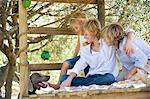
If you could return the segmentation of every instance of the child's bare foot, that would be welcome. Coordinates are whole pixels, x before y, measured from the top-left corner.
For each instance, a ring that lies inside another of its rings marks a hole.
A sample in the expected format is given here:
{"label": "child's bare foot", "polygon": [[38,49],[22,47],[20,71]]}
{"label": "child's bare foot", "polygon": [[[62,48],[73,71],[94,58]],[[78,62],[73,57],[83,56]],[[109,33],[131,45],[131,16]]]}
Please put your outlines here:
{"label": "child's bare foot", "polygon": [[48,83],[48,86],[54,88],[56,90],[60,88],[60,85],[58,84],[54,84]]}
{"label": "child's bare foot", "polygon": [[145,70],[138,69],[136,74],[135,77],[136,80],[140,80],[147,84],[148,82],[148,76],[147,72],[143,71]]}

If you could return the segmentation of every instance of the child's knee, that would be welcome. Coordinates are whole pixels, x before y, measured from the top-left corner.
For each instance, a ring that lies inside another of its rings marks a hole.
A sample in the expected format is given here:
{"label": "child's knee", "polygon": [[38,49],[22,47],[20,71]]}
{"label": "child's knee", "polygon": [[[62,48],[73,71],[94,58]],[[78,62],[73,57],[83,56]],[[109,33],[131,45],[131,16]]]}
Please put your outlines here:
{"label": "child's knee", "polygon": [[68,69],[69,68],[69,64],[65,61],[64,60],[62,67],[62,69]]}

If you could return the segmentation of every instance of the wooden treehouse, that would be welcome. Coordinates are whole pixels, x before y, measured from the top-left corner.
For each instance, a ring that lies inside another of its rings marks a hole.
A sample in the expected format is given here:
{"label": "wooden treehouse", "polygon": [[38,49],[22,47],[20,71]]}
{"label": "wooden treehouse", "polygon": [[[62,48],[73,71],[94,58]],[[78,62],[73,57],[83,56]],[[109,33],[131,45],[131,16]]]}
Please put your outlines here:
{"label": "wooden treehouse", "polygon": [[[29,64],[27,60],[27,34],[41,34],[39,33],[54,35],[75,35],[72,31],[64,28],[62,28],[56,29],[58,28],[43,27],[37,28],[39,27],[32,27],[28,28],[27,21],[27,11],[22,5],[22,0],[19,0],[19,36],[20,34],[19,42],[20,46],[19,47],[21,52],[20,55],[20,95],[19,99],[59,99],[64,98],[79,99],[77,98],[84,99],[98,99],[102,98],[113,99],[150,99],[150,88],[136,89],[121,89],[105,90],[101,90],[77,92],[66,92],[54,94],[48,94],[36,95],[32,96],[28,95],[28,87],[29,75],[30,71],[52,70],[59,70],[61,67],[62,63],[44,64]],[[103,11],[105,10],[104,1],[105,0],[34,0],[32,1],[46,2],[50,2],[55,3],[53,2],[60,3],[78,3],[89,4],[89,3],[93,4],[97,4],[98,16],[98,17],[103,27],[105,24],[105,14]]]}

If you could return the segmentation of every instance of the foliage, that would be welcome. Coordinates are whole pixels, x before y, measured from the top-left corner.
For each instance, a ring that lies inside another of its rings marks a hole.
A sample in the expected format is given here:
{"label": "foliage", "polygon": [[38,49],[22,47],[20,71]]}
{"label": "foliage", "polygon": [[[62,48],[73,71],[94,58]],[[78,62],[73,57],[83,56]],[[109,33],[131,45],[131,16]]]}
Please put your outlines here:
{"label": "foliage", "polygon": [[23,7],[25,8],[29,8],[31,4],[31,0],[23,0]]}
{"label": "foliage", "polygon": [[[145,39],[148,41],[150,36],[149,35],[149,29],[150,25],[148,23],[150,22],[148,21],[150,18],[149,19],[150,14],[149,12],[150,10],[149,1],[145,0],[143,0],[141,3],[141,0],[137,0],[129,2],[131,0],[117,0],[111,1],[113,0],[107,0],[106,3],[106,24],[108,24],[112,22],[116,22],[120,21],[121,24],[126,28],[130,27],[137,31],[137,35]],[[56,4],[52,4],[39,12],[37,12],[39,13],[33,16],[35,17],[30,18],[28,22],[29,22],[30,26],[37,26],[37,27],[60,19],[65,17],[65,16],[70,14],[70,13],[76,9],[77,9],[84,5],[82,4],[62,4],[54,3]],[[75,41],[74,37],[62,36],[54,36],[55,40],[48,43],[48,45],[41,49],[46,49],[52,52],[52,59],[49,61],[54,62],[61,62],[67,58],[72,57],[72,54],[76,40]],[[80,9],[81,10],[85,11],[86,15],[87,13],[88,18],[97,18],[97,14],[96,5],[90,5],[87,5]],[[54,27],[59,27],[57,28],[63,27],[67,27],[68,25],[68,19],[64,19],[54,24],[49,25],[47,26]],[[30,9],[34,10],[38,10],[36,6],[34,9],[33,6],[37,3],[32,3],[32,5]],[[47,3],[42,3],[42,7],[43,6],[44,7]],[[36,17],[39,17],[37,21]],[[38,4],[41,4],[41,3],[38,3],[37,6],[39,5]],[[41,23],[43,24],[39,24],[39,22]],[[36,51],[35,55],[37,53]],[[29,14],[31,13],[30,11]],[[68,48],[68,52],[67,50]]]}
{"label": "foliage", "polygon": [[110,4],[112,8],[105,12],[107,13],[106,20],[107,18],[106,22],[117,22],[121,17],[122,19],[120,23],[126,28],[131,27],[129,28],[133,28],[137,33],[137,37],[138,36],[144,39],[149,43],[150,43],[150,29],[149,31],[150,26],[149,21],[150,23],[150,1],[148,0],[131,0],[131,2],[128,6],[126,10],[124,12],[123,9],[124,7],[127,2],[128,1],[130,1],[130,0],[116,0],[113,2],[108,2],[109,6]]}
{"label": "foliage", "polygon": [[[108,24],[112,22],[117,22],[121,23],[124,27],[124,28],[128,28],[128,27],[132,28],[136,31],[138,36],[144,39],[149,43],[150,43],[150,23],[149,25],[150,19],[150,1],[148,0],[105,0],[105,4],[106,10],[105,9],[106,16],[105,20],[106,24]],[[80,10],[84,11],[87,15],[88,18],[97,18],[97,7],[94,3],[94,5],[90,4],[86,5],[87,4],[77,4],[73,3],[71,4],[46,2],[45,3],[39,2],[31,2],[31,4],[29,8],[28,9],[28,26],[31,27],[43,27],[45,26],[50,27],[63,28],[68,27],[69,17],[70,19],[71,14],[75,12],[76,10]],[[57,36],[47,35],[28,35],[28,59],[29,63],[47,63],[62,62],[66,59],[72,57],[77,41],[77,36],[71,36],[61,35]],[[6,61],[13,67],[12,63],[16,61],[15,58],[18,58],[19,52],[18,54],[19,42],[19,31],[18,26],[19,28],[18,17],[18,0],[1,0],[0,3],[0,12],[1,10],[0,17],[0,49],[3,53],[0,59],[1,60],[0,64],[6,64]],[[51,58],[48,60],[42,60],[40,56],[43,50],[49,51],[51,54]],[[11,57],[9,56],[12,55]]]}

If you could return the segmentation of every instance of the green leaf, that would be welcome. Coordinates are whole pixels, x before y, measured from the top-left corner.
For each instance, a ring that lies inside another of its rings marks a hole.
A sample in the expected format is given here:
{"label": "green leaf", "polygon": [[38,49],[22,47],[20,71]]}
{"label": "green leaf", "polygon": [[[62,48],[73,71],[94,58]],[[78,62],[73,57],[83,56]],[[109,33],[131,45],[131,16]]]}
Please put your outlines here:
{"label": "green leaf", "polygon": [[23,0],[23,7],[25,8],[29,8],[31,4],[31,0]]}

